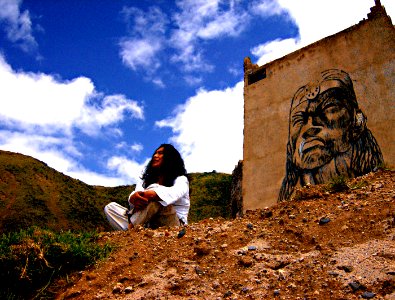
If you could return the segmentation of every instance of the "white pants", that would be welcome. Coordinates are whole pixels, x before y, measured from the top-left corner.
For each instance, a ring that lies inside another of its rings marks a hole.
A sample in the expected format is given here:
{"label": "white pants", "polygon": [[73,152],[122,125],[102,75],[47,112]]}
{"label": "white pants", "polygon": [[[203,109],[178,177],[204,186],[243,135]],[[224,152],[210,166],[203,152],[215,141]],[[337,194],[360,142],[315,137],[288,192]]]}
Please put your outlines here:
{"label": "white pants", "polygon": [[[171,205],[164,207],[158,202],[150,202],[145,209],[133,213],[133,214],[130,218],[130,223],[134,225],[145,225],[151,228],[157,228],[163,226],[179,226],[180,222],[176,214],[174,207]],[[129,223],[127,213],[128,209],[122,206],[115,202],[112,202],[104,207],[104,212],[110,224],[114,229],[119,230],[127,230]]]}

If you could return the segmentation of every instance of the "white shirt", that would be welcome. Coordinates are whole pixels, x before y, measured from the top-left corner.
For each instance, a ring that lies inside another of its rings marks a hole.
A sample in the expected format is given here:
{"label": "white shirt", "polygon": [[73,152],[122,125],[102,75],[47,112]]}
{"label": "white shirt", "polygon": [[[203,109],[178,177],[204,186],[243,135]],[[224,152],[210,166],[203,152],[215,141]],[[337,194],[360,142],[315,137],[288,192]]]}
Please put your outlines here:
{"label": "white shirt", "polygon": [[142,187],[143,182],[137,183],[135,190],[130,194],[129,199],[136,192],[148,190],[152,190],[156,192],[156,193],[160,199],[159,203],[164,206],[173,205],[177,214],[178,218],[182,220],[186,225],[190,206],[189,189],[189,182],[186,176],[180,176],[175,179],[173,186],[169,187],[161,185],[156,183],[150,185],[146,188]]}

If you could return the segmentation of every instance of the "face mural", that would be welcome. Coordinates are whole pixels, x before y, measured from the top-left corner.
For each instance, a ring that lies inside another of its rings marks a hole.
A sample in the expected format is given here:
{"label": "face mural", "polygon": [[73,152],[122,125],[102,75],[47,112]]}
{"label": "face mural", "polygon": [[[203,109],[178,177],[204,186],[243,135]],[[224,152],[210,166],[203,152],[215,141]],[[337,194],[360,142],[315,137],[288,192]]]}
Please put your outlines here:
{"label": "face mural", "polygon": [[287,152],[286,173],[280,191],[278,201],[289,200],[296,185],[317,184],[324,183],[340,176],[353,177],[368,173],[379,165],[383,163],[383,158],[379,147],[371,132],[366,128],[366,117],[359,108],[351,79],[346,72],[335,69],[323,71],[320,78],[303,86],[297,90],[292,99],[289,118],[289,134],[287,146]]}

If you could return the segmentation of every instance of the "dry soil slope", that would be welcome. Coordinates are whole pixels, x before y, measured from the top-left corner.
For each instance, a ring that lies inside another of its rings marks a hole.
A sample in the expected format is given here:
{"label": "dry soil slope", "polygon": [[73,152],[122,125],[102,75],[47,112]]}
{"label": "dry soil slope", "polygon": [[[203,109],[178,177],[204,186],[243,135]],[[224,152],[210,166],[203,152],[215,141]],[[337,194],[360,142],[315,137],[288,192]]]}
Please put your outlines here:
{"label": "dry soil slope", "polygon": [[322,185],[301,190],[298,200],[282,203],[268,209],[247,212],[246,216],[234,220],[210,219],[188,225],[185,236],[178,238],[179,229],[160,229],[155,231],[139,228],[126,232],[113,232],[103,233],[102,242],[109,241],[120,246],[109,259],[88,270],[74,275],[73,282],[59,281],[52,289],[63,288],[58,294],[58,299],[273,299],[358,299],[362,298],[395,299],[395,200],[393,171],[379,171],[359,178],[348,184],[354,188],[340,192],[328,192]]}

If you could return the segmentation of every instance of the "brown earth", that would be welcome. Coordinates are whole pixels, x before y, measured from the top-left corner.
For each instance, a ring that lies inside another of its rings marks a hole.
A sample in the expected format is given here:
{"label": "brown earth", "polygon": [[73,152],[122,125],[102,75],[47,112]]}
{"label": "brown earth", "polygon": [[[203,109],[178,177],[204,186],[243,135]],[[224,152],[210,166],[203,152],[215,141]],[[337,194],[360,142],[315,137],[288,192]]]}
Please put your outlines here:
{"label": "brown earth", "polygon": [[279,204],[266,209],[247,212],[244,217],[231,220],[211,219],[188,225],[184,237],[177,237],[181,228],[153,230],[138,228],[125,232],[108,232],[102,234],[102,241],[119,245],[110,258],[88,270],[76,274],[69,279],[69,284],[64,280],[57,283],[56,287],[63,286],[62,292],[58,293],[57,299],[362,299],[395,299],[395,210],[394,171],[377,171],[350,181],[347,189],[339,192],[328,191],[328,186],[317,186],[301,189],[297,194],[297,200]]}

